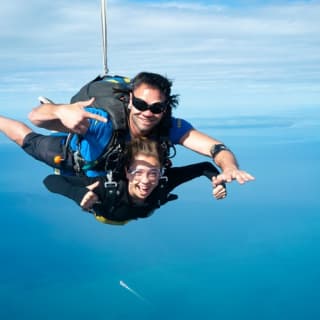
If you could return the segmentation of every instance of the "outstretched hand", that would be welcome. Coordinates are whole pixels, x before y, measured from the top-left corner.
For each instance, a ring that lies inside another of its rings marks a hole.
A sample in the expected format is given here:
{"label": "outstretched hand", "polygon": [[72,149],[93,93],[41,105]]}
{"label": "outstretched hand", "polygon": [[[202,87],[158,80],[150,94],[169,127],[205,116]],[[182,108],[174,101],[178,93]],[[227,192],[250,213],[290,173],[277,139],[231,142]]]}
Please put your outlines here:
{"label": "outstretched hand", "polygon": [[106,122],[107,119],[99,115],[88,112],[84,108],[93,104],[94,98],[85,101],[81,101],[70,104],[65,105],[61,105],[57,108],[56,113],[62,124],[73,133],[82,134],[82,135],[86,133],[88,129],[90,124],[89,119],[98,120],[96,121]]}
{"label": "outstretched hand", "polygon": [[99,185],[99,181],[96,181],[96,182],[92,184],[87,186],[87,190],[88,188],[89,190],[84,196],[80,204],[81,207],[85,210],[89,210],[93,207],[94,203],[95,205],[99,200],[98,196],[92,191]]}
{"label": "outstretched hand", "polygon": [[250,181],[255,180],[255,178],[250,174],[245,171],[239,169],[233,168],[231,169],[227,169],[223,170],[220,174],[215,177],[212,178],[213,184],[215,186],[217,186],[223,183],[229,183],[235,180],[240,184],[243,184]]}
{"label": "outstretched hand", "polygon": [[218,200],[224,199],[227,195],[227,192],[225,184],[219,184],[221,185],[217,185],[213,187],[213,191],[212,192],[214,197]]}

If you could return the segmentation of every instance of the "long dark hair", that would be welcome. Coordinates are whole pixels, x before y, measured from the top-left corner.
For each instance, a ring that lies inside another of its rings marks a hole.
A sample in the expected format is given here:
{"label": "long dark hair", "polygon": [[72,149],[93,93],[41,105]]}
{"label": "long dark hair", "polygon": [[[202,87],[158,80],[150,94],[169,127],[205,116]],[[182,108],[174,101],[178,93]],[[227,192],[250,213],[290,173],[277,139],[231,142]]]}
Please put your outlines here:
{"label": "long dark hair", "polygon": [[171,109],[177,107],[179,101],[178,100],[179,95],[175,94],[171,94],[172,81],[165,77],[161,75],[156,73],[146,72],[140,72],[132,79],[130,84],[131,88],[132,92],[133,91],[141,85],[144,84],[149,85],[149,86],[160,90],[160,91],[165,97],[165,101],[167,105],[167,107]]}

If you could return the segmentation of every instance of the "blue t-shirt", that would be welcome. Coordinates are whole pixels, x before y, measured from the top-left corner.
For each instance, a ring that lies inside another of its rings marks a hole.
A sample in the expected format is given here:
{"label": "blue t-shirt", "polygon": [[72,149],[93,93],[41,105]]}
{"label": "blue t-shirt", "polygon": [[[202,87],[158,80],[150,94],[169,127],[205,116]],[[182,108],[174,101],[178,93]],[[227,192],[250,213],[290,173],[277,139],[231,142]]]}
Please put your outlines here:
{"label": "blue t-shirt", "polygon": [[[109,142],[112,135],[112,121],[111,121],[108,113],[104,110],[91,107],[87,107],[86,111],[103,116],[107,119],[106,123],[100,121],[89,119],[90,125],[85,135],[80,140],[76,134],[70,142],[70,146],[72,150],[80,150],[81,155],[85,160],[89,162],[98,159],[105,149],[105,148]],[[189,131],[194,128],[191,124],[185,120],[172,117],[172,124],[170,130],[169,138],[173,144],[179,144],[182,137]],[[89,170],[85,172],[87,176],[91,177],[103,175],[106,173],[104,172],[99,172],[95,170]],[[128,139],[130,139],[130,135],[128,135]]]}

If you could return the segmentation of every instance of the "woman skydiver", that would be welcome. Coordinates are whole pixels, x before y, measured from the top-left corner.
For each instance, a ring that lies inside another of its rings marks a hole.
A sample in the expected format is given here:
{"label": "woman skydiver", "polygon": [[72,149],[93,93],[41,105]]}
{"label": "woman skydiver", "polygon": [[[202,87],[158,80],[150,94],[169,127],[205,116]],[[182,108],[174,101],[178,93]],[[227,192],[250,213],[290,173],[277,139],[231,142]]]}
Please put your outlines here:
{"label": "woman skydiver", "polygon": [[[166,168],[165,170],[161,167],[162,159],[162,155],[161,148],[158,143],[146,138],[137,138],[130,141],[127,145],[125,153],[125,177],[119,181],[114,185],[108,186],[108,179],[105,177],[98,177],[50,175],[45,178],[44,183],[51,192],[57,193],[65,196],[73,200],[83,208],[94,214],[99,221],[114,224],[124,224],[131,220],[150,216],[155,210],[169,201],[177,199],[177,196],[170,193],[173,189],[181,184],[201,176],[205,176],[210,179],[220,172],[209,162],[203,162],[181,167]],[[213,188],[213,194],[217,200],[226,197],[226,191],[225,186],[221,185]]]}

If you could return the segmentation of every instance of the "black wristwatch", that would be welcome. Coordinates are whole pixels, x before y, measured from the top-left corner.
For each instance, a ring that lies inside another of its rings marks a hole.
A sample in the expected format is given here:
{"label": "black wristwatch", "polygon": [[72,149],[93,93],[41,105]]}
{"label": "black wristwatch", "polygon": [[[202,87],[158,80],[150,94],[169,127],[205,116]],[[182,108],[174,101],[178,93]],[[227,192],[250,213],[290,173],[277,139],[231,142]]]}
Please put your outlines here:
{"label": "black wristwatch", "polygon": [[218,153],[224,150],[230,150],[223,144],[215,144],[211,147],[210,152],[213,159],[217,156]]}

